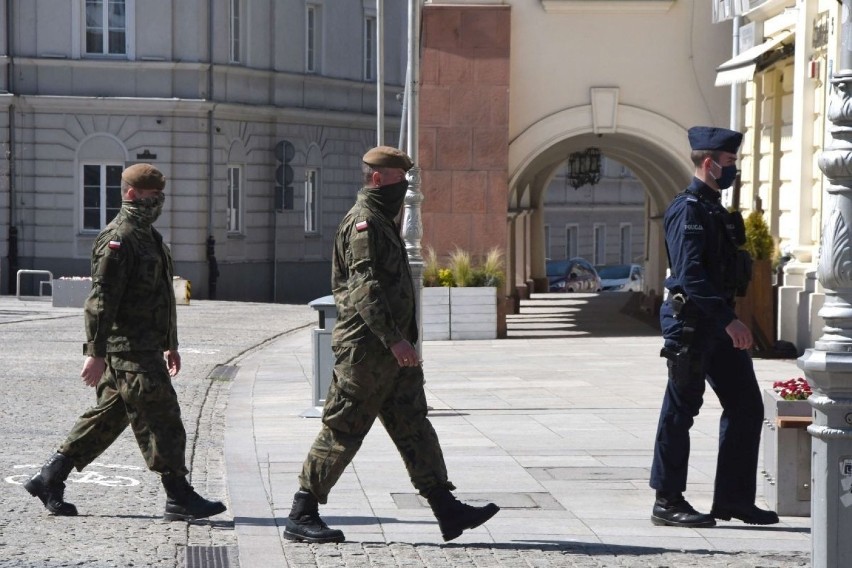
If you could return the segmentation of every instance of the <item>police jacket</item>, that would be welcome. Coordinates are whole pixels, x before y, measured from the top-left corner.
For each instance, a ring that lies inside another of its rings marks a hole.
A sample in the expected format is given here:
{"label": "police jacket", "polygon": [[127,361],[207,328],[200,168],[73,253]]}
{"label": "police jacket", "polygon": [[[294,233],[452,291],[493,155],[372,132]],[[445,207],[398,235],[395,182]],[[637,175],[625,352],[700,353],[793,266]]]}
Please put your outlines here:
{"label": "police jacket", "polygon": [[338,314],[332,337],[333,346],[353,346],[362,343],[375,336],[387,349],[404,338],[413,344],[417,339],[414,287],[405,247],[394,219],[402,203],[388,202],[382,188],[365,187],[360,190],[356,203],[340,223],[334,245],[332,272],[332,289]]}
{"label": "police jacket", "polygon": [[728,213],[720,201],[720,193],[697,178],[693,178],[692,182],[685,191],[677,195],[666,211],[664,217],[664,230],[671,271],[671,276],[665,280],[665,287],[672,293],[682,293],[688,298],[687,309],[700,318],[713,320],[723,328],[736,318],[733,305],[734,291],[726,285],[725,274],[732,270],[731,263],[735,262],[736,248],[731,246],[725,230]]}
{"label": "police jacket", "polygon": [[175,299],[172,282],[173,268],[172,258],[158,231],[137,216],[125,203],[118,214],[97,237],[92,250],[92,288],[84,307],[87,342],[84,346],[84,355],[103,357],[109,352],[178,350]]}

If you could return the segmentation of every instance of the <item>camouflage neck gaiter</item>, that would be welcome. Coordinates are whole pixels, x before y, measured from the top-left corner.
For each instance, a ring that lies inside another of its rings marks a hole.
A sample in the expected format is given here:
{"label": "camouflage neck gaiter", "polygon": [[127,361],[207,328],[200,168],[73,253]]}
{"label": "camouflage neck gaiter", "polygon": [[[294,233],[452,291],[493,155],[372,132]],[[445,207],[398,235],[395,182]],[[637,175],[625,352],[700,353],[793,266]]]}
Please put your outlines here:
{"label": "camouflage neck gaiter", "polygon": [[409,185],[407,179],[395,184],[378,187],[366,187],[363,191],[367,203],[391,219],[395,218],[403,204],[407,189]]}
{"label": "camouflage neck gaiter", "polygon": [[159,217],[162,212],[165,199],[165,195],[161,194],[156,197],[151,197],[133,200],[126,200],[122,202],[122,209],[126,212],[127,216],[135,221],[142,226],[147,226],[153,224]]}

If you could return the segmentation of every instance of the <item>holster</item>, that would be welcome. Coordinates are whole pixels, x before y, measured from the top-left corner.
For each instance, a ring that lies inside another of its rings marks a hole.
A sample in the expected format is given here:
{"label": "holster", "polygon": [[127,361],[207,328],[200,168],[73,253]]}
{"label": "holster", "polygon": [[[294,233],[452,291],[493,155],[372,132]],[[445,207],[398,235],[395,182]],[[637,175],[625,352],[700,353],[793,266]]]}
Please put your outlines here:
{"label": "holster", "polygon": [[696,352],[688,346],[682,346],[679,352],[665,347],[661,349],[660,355],[667,359],[667,365],[670,378],[678,389],[684,389],[691,385],[696,384],[704,380],[702,367],[701,354]]}
{"label": "holster", "polygon": [[675,318],[683,323],[680,340],[680,349],[676,350],[665,347],[661,348],[660,356],[666,358],[670,377],[678,388],[683,388],[695,382],[704,380],[701,356],[700,352],[696,352],[692,347],[695,335],[695,329],[697,322],[697,318],[687,314],[685,309],[688,299],[684,294],[678,293],[673,295],[670,301]]}

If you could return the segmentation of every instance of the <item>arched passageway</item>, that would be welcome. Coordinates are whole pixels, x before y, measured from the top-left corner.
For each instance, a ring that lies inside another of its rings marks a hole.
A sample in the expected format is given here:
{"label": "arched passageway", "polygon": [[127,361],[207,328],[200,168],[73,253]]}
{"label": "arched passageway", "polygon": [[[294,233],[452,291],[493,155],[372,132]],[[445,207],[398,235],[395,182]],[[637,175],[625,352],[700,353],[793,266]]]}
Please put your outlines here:
{"label": "arched passageway", "polygon": [[622,105],[616,108],[617,123],[604,128],[596,124],[593,105],[589,105],[556,113],[532,126],[510,143],[510,161],[508,237],[507,255],[510,292],[523,297],[533,291],[546,291],[543,207],[545,192],[553,176],[569,154],[590,147],[598,147],[604,155],[629,167],[643,185],[648,196],[645,223],[646,245],[645,250],[646,290],[660,294],[666,268],[666,258],[660,218],[671,199],[687,185],[691,176],[686,130],[665,117],[640,109]]}

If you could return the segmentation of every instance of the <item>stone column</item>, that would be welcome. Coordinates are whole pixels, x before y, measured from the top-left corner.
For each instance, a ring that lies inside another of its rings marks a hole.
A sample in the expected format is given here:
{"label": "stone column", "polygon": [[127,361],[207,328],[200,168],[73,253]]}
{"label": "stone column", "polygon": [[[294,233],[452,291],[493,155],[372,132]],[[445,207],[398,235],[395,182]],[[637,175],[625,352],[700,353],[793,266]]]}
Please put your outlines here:
{"label": "stone column", "polygon": [[[825,322],[822,335],[798,361],[814,391],[810,401],[814,411],[814,422],[808,429],[812,438],[812,567],[817,568],[831,568],[847,564],[852,556],[852,461],[852,303],[852,251],[850,247],[852,215],[852,95],[852,23],[844,20],[841,33],[842,41],[837,70],[832,79],[833,92],[829,103],[828,118],[831,122],[831,142],[819,156],[819,165],[828,180],[827,193],[824,203],[824,221],[817,277],[826,290],[825,304],[818,312]],[[843,11],[848,14],[852,6],[852,0],[843,0]]]}

